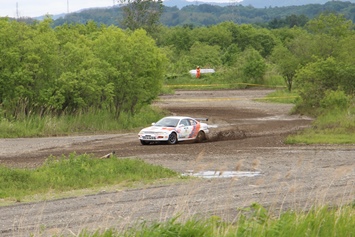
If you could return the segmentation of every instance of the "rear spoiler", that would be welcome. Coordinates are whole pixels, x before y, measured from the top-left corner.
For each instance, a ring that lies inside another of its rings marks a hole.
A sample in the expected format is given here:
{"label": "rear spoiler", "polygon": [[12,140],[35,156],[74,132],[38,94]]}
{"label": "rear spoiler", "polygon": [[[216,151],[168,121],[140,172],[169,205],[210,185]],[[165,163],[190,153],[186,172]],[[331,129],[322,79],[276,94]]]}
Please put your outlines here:
{"label": "rear spoiler", "polygon": [[208,121],[208,118],[195,118],[195,120],[202,121]]}

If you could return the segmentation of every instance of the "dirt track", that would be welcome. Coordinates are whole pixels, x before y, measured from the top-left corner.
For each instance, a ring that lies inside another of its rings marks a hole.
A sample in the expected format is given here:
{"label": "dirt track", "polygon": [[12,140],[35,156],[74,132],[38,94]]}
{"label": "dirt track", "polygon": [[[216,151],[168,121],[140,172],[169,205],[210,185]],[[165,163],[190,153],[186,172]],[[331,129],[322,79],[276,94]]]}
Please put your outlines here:
{"label": "dirt track", "polygon": [[81,229],[116,228],[124,228],[136,222],[147,220],[164,221],[181,213],[180,221],[195,215],[217,215],[231,221],[238,217],[237,209],[257,202],[268,208],[276,215],[283,209],[298,209],[305,210],[316,204],[342,204],[354,201],[355,169],[354,161],[355,153],[355,146],[290,146],[283,143],[284,138],[289,134],[309,126],[311,122],[309,118],[296,115],[289,115],[291,105],[265,103],[252,101],[256,98],[262,98],[270,90],[236,90],[234,91],[177,91],[175,95],[164,96],[155,104],[169,110],[172,114],[199,117],[209,117],[209,125],[216,125],[211,129],[210,140],[204,143],[181,143],[173,146],[167,145],[141,146],[135,134],[118,134],[57,138],[25,139],[0,139],[0,164],[11,166],[32,167],[40,165],[50,154],[58,155],[72,152],[83,153],[93,153],[100,156],[115,150],[118,157],[138,157],[148,162],[164,166],[182,173],[189,171],[239,171],[260,172],[255,177],[200,179],[177,185],[162,185],[141,189],[128,190],[111,193],[103,192],[97,195],[91,195],[52,201],[16,205],[7,207],[0,207],[0,236],[28,236],[30,232],[37,235],[60,234],[77,234]]}

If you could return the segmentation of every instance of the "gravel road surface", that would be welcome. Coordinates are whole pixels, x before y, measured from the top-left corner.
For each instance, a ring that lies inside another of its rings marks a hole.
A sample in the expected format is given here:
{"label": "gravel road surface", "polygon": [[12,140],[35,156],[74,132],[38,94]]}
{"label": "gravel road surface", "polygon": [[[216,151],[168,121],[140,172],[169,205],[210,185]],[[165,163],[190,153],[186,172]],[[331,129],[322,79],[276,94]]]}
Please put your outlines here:
{"label": "gravel road surface", "polygon": [[[84,195],[57,200],[42,201],[31,203],[18,203],[10,206],[0,207],[0,236],[28,236],[77,235],[82,229],[93,230],[111,228],[122,229],[143,221],[165,221],[178,215],[181,221],[194,216],[207,217],[213,215],[217,215],[228,221],[233,221],[240,215],[239,208],[250,206],[254,202],[260,203],[276,216],[285,210],[308,210],[311,206],[327,204],[340,205],[355,201],[355,145],[287,145],[283,142],[286,136],[310,126],[312,119],[302,116],[289,114],[293,105],[256,102],[255,98],[262,98],[271,90],[224,90],[222,91],[178,91],[173,95],[162,95],[155,105],[168,110],[175,115],[186,115],[194,117],[209,117],[209,125],[214,125],[209,136],[209,141],[202,143],[181,143],[172,146],[163,144],[146,146],[141,146],[136,133],[93,135],[66,137],[19,139],[0,139],[0,164],[18,167],[37,167],[50,155],[68,154],[72,152],[83,153],[90,153],[101,156],[114,150],[119,158],[139,158],[153,164],[164,166],[182,173],[216,172],[220,176],[213,178],[200,178],[175,184],[162,184],[126,190],[107,191],[103,190],[94,195]],[[225,174],[239,172],[240,177],[223,178]]]}

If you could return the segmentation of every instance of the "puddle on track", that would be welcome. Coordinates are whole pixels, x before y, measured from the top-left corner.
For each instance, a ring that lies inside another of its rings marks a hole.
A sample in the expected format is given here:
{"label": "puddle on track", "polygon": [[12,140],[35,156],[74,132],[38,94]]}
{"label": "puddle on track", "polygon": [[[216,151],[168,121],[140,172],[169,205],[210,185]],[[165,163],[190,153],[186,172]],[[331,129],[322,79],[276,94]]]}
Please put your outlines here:
{"label": "puddle on track", "polygon": [[187,171],[189,172],[182,174],[185,176],[190,176],[204,178],[209,178],[207,179],[214,178],[225,178],[244,177],[254,177],[262,174],[261,173],[261,172],[240,171],[202,171],[194,173],[193,171]]}

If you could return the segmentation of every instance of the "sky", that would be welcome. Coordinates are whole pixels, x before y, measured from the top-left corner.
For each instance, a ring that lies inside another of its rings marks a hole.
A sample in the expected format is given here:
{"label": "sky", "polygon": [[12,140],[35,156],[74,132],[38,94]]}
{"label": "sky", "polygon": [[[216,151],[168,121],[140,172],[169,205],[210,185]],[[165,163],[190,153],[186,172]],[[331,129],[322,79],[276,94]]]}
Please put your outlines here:
{"label": "sky", "polygon": [[[15,18],[20,17],[35,17],[42,16],[48,14],[52,15],[56,15],[64,13],[73,12],[87,8],[100,7],[111,7],[115,4],[119,3],[119,0],[0,0],[0,17],[6,17],[6,16]],[[197,0],[203,2],[227,2],[232,0]],[[242,0],[233,0],[238,2]],[[189,1],[196,1],[194,0],[186,0]]]}
{"label": "sky", "polygon": [[55,15],[63,13],[67,13],[69,7],[69,12],[74,12],[82,9],[96,7],[111,7],[118,0],[0,0],[0,17],[12,17],[16,18],[17,16],[22,17],[35,17],[44,15],[48,14]]}
{"label": "sky", "polygon": [[[83,9],[97,7],[111,7],[119,2],[119,0],[0,0],[0,17],[6,17],[6,16],[15,18],[20,17],[35,17],[42,16],[48,14],[52,15],[56,15],[64,13],[73,12]],[[232,0],[198,0],[205,2],[227,2]],[[242,0],[233,0],[238,2]],[[189,1],[196,1],[194,0],[186,0]]]}

